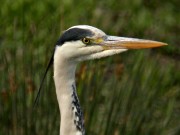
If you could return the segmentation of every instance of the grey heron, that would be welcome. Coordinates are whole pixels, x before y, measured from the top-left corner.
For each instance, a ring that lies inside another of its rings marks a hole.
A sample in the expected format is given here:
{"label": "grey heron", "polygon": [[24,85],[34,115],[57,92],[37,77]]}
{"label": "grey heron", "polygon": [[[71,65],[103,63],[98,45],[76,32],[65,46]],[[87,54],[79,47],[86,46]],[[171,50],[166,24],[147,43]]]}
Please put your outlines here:
{"label": "grey heron", "polygon": [[[129,49],[133,49],[150,48],[163,46],[168,44],[164,43],[150,40],[146,40],[134,38],[120,37],[107,35],[99,29],[91,26],[85,25],[78,25],[70,28],[65,31],[60,37],[56,44],[53,55],[46,70],[45,74],[42,81],[43,81],[50,65],[53,64],[54,66],[54,79],[56,91],[57,98],[59,106],[61,116],[60,127],[60,135],[84,135],[85,133],[83,117],[78,97],[76,92],[75,77],[75,73],[76,67],[79,62],[87,60],[103,58],[104,57],[109,56],[123,52]],[[38,97],[42,86],[42,82],[37,97],[35,102],[37,102]]]}

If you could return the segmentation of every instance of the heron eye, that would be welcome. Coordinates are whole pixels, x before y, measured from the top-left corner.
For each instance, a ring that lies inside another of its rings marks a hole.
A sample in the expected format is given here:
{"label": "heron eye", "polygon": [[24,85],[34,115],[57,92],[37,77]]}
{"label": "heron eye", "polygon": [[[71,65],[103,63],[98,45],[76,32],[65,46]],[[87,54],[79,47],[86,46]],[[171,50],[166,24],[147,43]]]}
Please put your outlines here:
{"label": "heron eye", "polygon": [[90,43],[90,39],[86,38],[83,38],[82,41],[84,44],[89,44]]}

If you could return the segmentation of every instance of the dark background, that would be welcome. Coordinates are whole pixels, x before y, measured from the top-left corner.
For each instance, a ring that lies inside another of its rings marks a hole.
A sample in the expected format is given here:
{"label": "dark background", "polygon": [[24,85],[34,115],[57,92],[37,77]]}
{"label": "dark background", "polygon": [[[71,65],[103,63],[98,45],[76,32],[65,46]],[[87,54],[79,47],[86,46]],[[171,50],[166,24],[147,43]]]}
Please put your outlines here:
{"label": "dark background", "polygon": [[164,47],[154,49],[132,50],[119,55],[99,60],[84,62],[79,65],[77,71],[76,78],[78,93],[83,110],[85,119],[86,135],[180,135],[180,9],[179,11],[180,3],[178,0],[110,0],[103,1],[91,0],[46,0],[42,1],[38,0],[5,0],[1,2],[0,11],[0,135],[59,135],[59,111],[55,93],[52,70],[52,67],[45,81],[38,106],[33,111],[32,107],[44,72],[54,48],[54,46],[62,31],[74,25],[83,24],[91,25],[100,28],[108,34],[122,36],[148,39],[160,41],[170,44]]}

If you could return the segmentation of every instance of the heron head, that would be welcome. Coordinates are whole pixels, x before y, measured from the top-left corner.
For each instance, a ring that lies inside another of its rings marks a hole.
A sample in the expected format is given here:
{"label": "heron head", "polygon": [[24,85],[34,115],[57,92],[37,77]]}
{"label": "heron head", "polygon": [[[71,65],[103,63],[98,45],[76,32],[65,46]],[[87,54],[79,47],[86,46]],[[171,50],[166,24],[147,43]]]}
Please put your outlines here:
{"label": "heron head", "polygon": [[128,49],[136,49],[151,48],[163,46],[168,44],[165,43],[149,40],[140,39],[114,36],[107,35],[101,30],[97,28],[91,26],[85,25],[78,25],[70,28],[65,31],[57,42],[56,45],[55,54],[57,53],[62,57],[66,59],[70,59],[76,61],[81,61],[91,59],[95,59],[104,57],[112,55],[126,51]]}
{"label": "heron head", "polygon": [[129,49],[137,49],[150,48],[163,46],[168,44],[164,43],[155,41],[141,39],[131,38],[121,37],[106,35],[104,32],[97,28],[91,26],[85,25],[78,25],[70,28],[65,31],[64,32],[59,39],[56,44],[56,47],[54,53],[51,58],[47,67],[38,91],[38,94],[35,101],[34,106],[35,106],[38,101],[38,100],[44,79],[49,68],[52,64],[53,62],[57,64],[61,58],[61,60],[69,61],[77,63],[77,62],[85,60],[96,59],[116,54],[123,52]]}

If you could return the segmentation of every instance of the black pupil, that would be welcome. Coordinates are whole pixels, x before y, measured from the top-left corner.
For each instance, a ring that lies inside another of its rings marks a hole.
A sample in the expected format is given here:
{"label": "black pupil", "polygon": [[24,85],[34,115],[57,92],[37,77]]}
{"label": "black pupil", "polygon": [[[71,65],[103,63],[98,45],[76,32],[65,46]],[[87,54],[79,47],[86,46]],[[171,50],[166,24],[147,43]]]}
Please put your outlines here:
{"label": "black pupil", "polygon": [[87,43],[90,41],[88,39],[84,39],[84,42]]}

